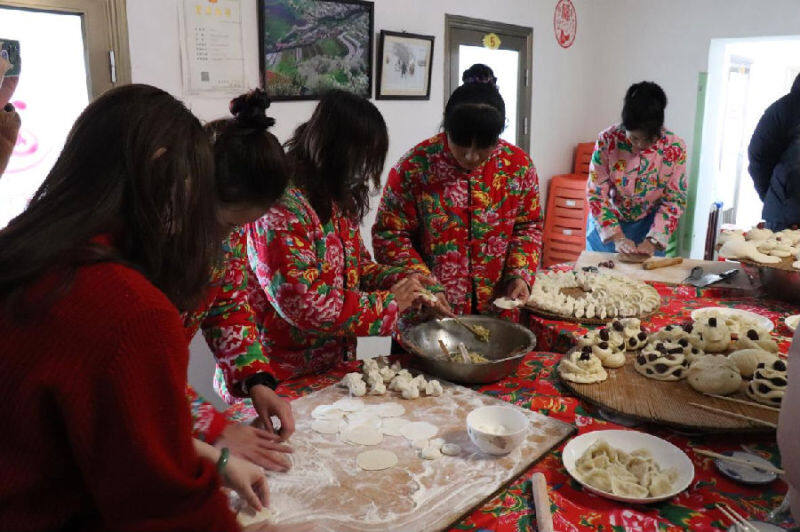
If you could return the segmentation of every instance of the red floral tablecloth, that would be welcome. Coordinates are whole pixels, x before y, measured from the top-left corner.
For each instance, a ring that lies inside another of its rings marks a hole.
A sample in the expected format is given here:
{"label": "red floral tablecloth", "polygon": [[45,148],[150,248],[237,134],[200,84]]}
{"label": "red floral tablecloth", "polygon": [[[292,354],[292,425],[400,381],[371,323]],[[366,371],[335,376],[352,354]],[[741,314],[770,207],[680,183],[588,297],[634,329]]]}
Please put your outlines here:
{"label": "red floral tablecloth", "polygon": [[[461,531],[501,531],[534,530],[535,524],[529,479],[534,472],[542,472],[547,477],[556,531],[564,532],[596,530],[614,532],[709,531],[726,530],[730,523],[714,506],[716,502],[724,502],[754,519],[763,519],[766,513],[779,505],[787,488],[780,479],[766,486],[750,487],[729,480],[718,473],[712,460],[693,453],[695,447],[719,451],[739,449],[740,444],[747,444],[776,465],[781,465],[774,436],[755,436],[689,437],[652,426],[641,426],[636,428],[666,439],[686,452],[695,465],[697,475],[688,490],[667,502],[646,506],[625,505],[589,494],[571,479],[561,463],[561,452],[565,442],[552,451],[514,482],[452,528]],[[587,327],[571,323],[548,320],[531,316],[529,324],[537,334],[541,351],[530,353],[523,360],[516,372],[500,382],[475,388],[479,391],[576,425],[580,434],[596,430],[625,428],[601,419],[596,409],[569,395],[552,373],[561,355],[550,351],[564,352],[573,345],[572,333],[583,333]],[[789,314],[800,313],[798,307],[785,303],[744,296],[732,291],[708,290],[654,284],[664,299],[664,304],[657,315],[643,323],[652,330],[670,323],[689,321],[692,309],[713,306],[726,306],[752,311],[770,318],[776,325],[774,333],[784,354],[792,335],[780,319]],[[336,383],[346,372],[356,369],[358,363],[349,363],[329,374],[302,378],[280,386],[277,392],[290,398],[295,398]],[[233,406],[228,412],[234,418],[247,414]],[[788,520],[780,525],[789,530],[795,525]]]}

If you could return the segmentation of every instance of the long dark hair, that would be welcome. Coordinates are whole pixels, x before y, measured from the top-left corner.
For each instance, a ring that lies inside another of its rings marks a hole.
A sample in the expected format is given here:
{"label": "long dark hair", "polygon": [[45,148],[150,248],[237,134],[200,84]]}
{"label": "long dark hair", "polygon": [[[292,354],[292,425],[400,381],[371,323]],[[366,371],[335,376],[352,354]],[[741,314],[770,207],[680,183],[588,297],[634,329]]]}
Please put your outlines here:
{"label": "long dark hair", "polygon": [[491,68],[482,64],[474,64],[462,74],[463,84],[456,89],[449,98],[445,108],[443,128],[456,145],[466,147],[475,144],[477,148],[484,149],[496,144],[505,127],[506,115],[505,103],[496,85],[497,80]]}
{"label": "long dark hair", "polygon": [[659,136],[664,123],[664,112],[667,105],[667,96],[661,87],[653,82],[643,81],[630,86],[625,95],[622,112],[622,126],[629,131],[641,130],[651,138],[655,138]]}
{"label": "long dark hair", "polygon": [[[195,116],[180,102],[161,89],[145,85],[129,85],[108,91],[88,106],[77,119],[54,166],[24,212],[11,221],[0,233],[0,298],[12,306],[23,293],[26,285],[48,272],[59,274],[55,290],[43,301],[26,303],[45,306],[67,290],[77,268],[81,265],[106,261],[122,262],[139,270],[181,310],[193,308],[206,283],[221,240],[217,232],[213,186],[213,159],[207,134]],[[109,235],[114,246],[108,247],[91,242],[97,235]]]}
{"label": "long dark hair", "polygon": [[325,94],[317,106],[310,120],[299,126],[286,144],[287,153],[294,164],[294,183],[306,193],[312,206],[324,224],[329,221],[334,203],[349,217],[359,223],[368,211],[370,192],[380,187],[380,176],[384,166],[388,143],[388,135],[385,121],[376,107],[366,99],[345,91],[333,90]]}
{"label": "long dark hair", "polygon": [[264,206],[265,210],[282,195],[291,175],[289,161],[278,139],[268,130],[276,121],[265,113],[271,102],[266,92],[260,88],[233,99],[229,107],[233,118],[215,120],[205,126],[212,139],[215,163],[215,184],[217,199],[223,204],[244,204]]}

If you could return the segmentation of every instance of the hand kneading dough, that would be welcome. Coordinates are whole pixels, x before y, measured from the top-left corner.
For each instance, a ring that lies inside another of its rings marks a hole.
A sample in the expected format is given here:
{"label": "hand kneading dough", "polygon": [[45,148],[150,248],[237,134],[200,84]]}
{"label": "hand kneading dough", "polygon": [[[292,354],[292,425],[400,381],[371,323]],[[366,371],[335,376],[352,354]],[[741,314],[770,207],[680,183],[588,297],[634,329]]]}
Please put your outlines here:
{"label": "hand kneading dough", "polygon": [[757,366],[760,362],[769,363],[778,359],[774,354],[760,349],[742,349],[729,354],[728,358],[734,362],[743,377],[750,378],[755,371]]}
{"label": "hand kneading dough", "polygon": [[356,462],[359,468],[368,471],[374,471],[387,469],[395,466],[398,462],[398,458],[396,454],[390,451],[381,449],[365,451],[356,456]]}
{"label": "hand kneading dough", "polygon": [[690,366],[687,379],[691,387],[700,392],[721,395],[727,395],[738,391],[743,380],[735,363],[723,355],[709,355],[699,359]]}
{"label": "hand kneading dough", "polygon": [[585,384],[601,382],[607,379],[608,375],[603,367],[599,358],[592,353],[592,347],[586,346],[580,350],[576,350],[571,353],[564,356],[561,361],[558,368],[561,378],[573,382]]}

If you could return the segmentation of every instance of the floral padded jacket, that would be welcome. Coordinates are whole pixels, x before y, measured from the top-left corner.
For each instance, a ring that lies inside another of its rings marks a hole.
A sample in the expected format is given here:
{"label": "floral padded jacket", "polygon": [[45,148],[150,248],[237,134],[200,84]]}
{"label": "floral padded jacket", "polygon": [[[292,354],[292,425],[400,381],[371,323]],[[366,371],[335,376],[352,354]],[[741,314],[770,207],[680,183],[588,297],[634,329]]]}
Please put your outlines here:
{"label": "floral padded jacket", "polygon": [[411,272],[405,269],[380,265],[373,261],[363,242],[357,225],[334,206],[331,219],[323,224],[301,190],[290,187],[279,202],[260,219],[246,226],[249,262],[257,282],[248,299],[253,308],[264,348],[269,354],[269,373],[279,381],[306,374],[325,371],[348,356],[355,356],[356,336],[388,336],[393,333],[400,309],[388,288]]}
{"label": "floral padded jacket", "polygon": [[391,170],[372,232],[376,259],[382,263],[412,268],[433,277],[443,285],[448,300],[456,314],[493,313],[491,302],[505,282],[519,277],[531,285],[538,265],[541,247],[542,225],[537,174],[532,161],[522,150],[501,140],[488,160],[473,172],[461,169],[447,147],[446,134],[442,133],[417,145]]}
{"label": "floral padded jacket", "polygon": [[[183,314],[187,342],[191,340],[200,327],[216,360],[218,369],[224,376],[227,392],[237,397],[244,397],[241,384],[249,377],[259,373],[271,373],[271,366],[263,350],[253,310],[246,295],[253,290],[254,277],[248,266],[245,232],[241,229],[236,229],[223,244],[224,262],[214,271],[211,284],[201,305],[193,311]],[[190,404],[193,421],[193,436],[207,442],[213,443],[228,423],[226,416],[195,392],[190,385],[186,387],[187,398]]]}
{"label": "floral padded jacket", "polygon": [[587,195],[591,214],[597,222],[600,237],[605,242],[622,233],[620,222],[632,222],[642,219],[656,210],[656,216],[648,236],[655,238],[665,249],[686,207],[688,185],[685,169],[687,157],[685,142],[671,131],[663,130],[659,139],[649,148],[635,155],[622,125],[614,125],[599,134],[590,166]]}

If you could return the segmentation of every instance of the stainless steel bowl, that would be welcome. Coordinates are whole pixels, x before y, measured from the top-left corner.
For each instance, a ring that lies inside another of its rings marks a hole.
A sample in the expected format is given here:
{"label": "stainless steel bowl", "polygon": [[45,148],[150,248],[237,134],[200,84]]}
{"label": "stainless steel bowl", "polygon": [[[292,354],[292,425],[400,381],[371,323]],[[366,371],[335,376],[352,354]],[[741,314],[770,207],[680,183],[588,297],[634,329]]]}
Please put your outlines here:
{"label": "stainless steel bowl", "polygon": [[772,298],[797,304],[800,304],[800,271],[791,271],[765,266],[758,266],[751,264],[742,262],[742,267],[751,279],[759,281],[765,293]]}
{"label": "stainless steel bowl", "polygon": [[[400,333],[399,340],[403,347],[413,354],[409,362],[426,373],[437,376],[449,381],[467,384],[481,384],[500,380],[516,369],[522,357],[536,347],[536,337],[530,330],[518,324],[496,318],[485,316],[461,316],[460,319],[471,325],[480,325],[489,329],[491,336],[488,343],[481,342],[468,330],[450,318],[435,320],[414,326]],[[454,351],[462,341],[468,350],[480,353],[490,362],[471,364],[448,361],[442,352],[438,340],[443,341],[449,350]]]}

